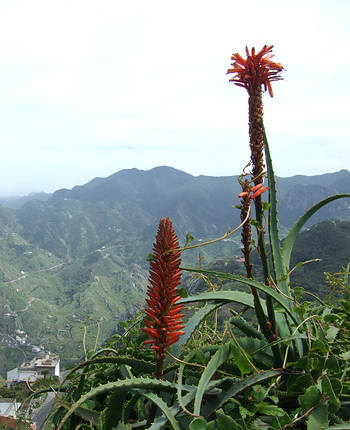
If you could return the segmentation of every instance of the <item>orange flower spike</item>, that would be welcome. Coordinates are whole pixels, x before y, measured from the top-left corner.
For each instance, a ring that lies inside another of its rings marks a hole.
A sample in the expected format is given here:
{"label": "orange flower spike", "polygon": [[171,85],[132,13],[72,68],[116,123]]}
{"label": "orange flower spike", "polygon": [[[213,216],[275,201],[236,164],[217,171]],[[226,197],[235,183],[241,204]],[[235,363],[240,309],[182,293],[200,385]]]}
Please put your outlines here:
{"label": "orange flower spike", "polygon": [[185,332],[181,329],[185,326],[181,323],[183,304],[176,304],[180,298],[177,287],[180,283],[180,260],[181,254],[177,249],[179,245],[176,235],[169,218],[160,219],[159,227],[153,249],[153,258],[150,264],[150,285],[147,290],[148,296],[146,300],[147,306],[145,312],[148,318],[144,319],[146,327],[142,328],[143,332],[153,339],[144,341],[144,345],[151,344],[155,352],[155,359],[156,363],[155,376],[160,379],[163,373],[162,367],[167,348],[177,341]]}
{"label": "orange flower spike", "polygon": [[246,52],[247,60],[243,59],[238,53],[232,55],[231,59],[233,68],[227,70],[227,74],[233,73],[235,75],[229,80],[239,86],[245,87],[250,95],[257,87],[264,86],[264,90],[269,92],[270,96],[273,97],[273,93],[271,83],[273,81],[281,80],[280,72],[285,69],[281,64],[271,61],[271,58],[275,55],[271,53],[273,45],[269,46],[265,45],[258,53],[255,53],[255,48],[253,47],[250,54],[248,47],[246,47]]}

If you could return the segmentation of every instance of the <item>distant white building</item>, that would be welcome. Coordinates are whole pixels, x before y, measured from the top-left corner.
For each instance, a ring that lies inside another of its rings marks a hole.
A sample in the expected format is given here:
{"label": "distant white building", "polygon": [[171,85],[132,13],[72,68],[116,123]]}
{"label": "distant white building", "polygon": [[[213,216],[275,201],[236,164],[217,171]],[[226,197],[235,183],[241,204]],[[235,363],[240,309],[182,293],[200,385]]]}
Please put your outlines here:
{"label": "distant white building", "polygon": [[22,404],[17,402],[16,401],[15,399],[7,398],[0,398],[0,415],[3,416],[8,417],[12,417],[16,418],[16,412],[20,406]]}
{"label": "distant white building", "polygon": [[51,354],[47,354],[35,358],[31,361],[27,363],[23,363],[20,367],[13,369],[7,372],[7,384],[22,382],[33,382],[40,378],[42,378],[46,375],[51,376],[60,376],[60,370],[59,365],[60,363],[58,355]]}

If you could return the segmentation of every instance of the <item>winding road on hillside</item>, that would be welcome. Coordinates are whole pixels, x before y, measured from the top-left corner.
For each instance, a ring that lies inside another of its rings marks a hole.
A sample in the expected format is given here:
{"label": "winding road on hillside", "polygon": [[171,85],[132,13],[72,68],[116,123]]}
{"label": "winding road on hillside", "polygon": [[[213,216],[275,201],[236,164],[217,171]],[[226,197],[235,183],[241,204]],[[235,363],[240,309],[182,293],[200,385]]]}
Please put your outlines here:
{"label": "winding road on hillside", "polygon": [[[45,400],[42,404],[34,413],[32,417],[32,421],[36,423],[37,427],[37,430],[41,430],[42,429],[45,422],[53,407],[55,402],[56,394],[55,392],[49,392],[46,399]],[[59,379],[59,380],[60,385],[70,371],[69,370],[65,370],[60,374]]]}
{"label": "winding road on hillside", "polygon": [[[6,281],[3,282],[6,284],[10,284],[22,280],[20,279],[25,279],[28,275],[52,270],[67,264],[71,264],[72,262],[73,261],[69,260],[57,264],[53,266],[46,268],[34,271],[28,272],[20,272],[23,273],[19,277],[12,280]],[[122,248],[128,246],[130,246],[129,242],[128,244],[122,244],[114,245],[107,247],[98,248],[91,252],[79,258],[81,258],[86,257],[96,252],[104,252],[110,249],[115,248]]]}
{"label": "winding road on hillside", "polygon": [[31,297],[28,301],[27,305],[23,309],[15,311],[18,313],[19,312],[24,312],[28,310],[31,305],[32,302],[35,301],[40,301],[40,299],[38,298]]}
{"label": "winding road on hillside", "polygon": [[34,413],[31,419],[35,424],[36,422],[37,430],[41,430],[43,427],[44,423],[50,412],[53,406],[55,398],[55,393],[51,392],[47,393],[47,397],[43,403]]}

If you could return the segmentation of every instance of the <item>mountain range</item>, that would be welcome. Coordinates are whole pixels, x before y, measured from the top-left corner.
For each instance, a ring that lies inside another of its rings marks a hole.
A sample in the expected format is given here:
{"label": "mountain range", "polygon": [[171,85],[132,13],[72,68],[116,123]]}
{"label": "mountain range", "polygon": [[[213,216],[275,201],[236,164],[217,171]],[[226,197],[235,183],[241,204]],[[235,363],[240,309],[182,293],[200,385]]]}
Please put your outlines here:
{"label": "mountain range", "polygon": [[[96,178],[84,185],[59,190],[51,194],[33,194],[22,198],[0,199],[0,258],[0,333],[5,343],[6,335],[13,335],[19,329],[27,333],[32,343],[42,344],[61,355],[67,365],[83,354],[82,341],[84,326],[88,326],[88,346],[94,345],[94,335],[99,325],[102,340],[114,331],[119,320],[131,315],[143,304],[147,282],[147,255],[151,250],[160,217],[168,217],[172,220],[180,242],[184,243],[187,232],[191,233],[195,244],[218,237],[239,224],[239,211],[232,206],[239,204],[238,194],[241,190],[236,176],[224,177],[194,176],[164,165],[147,171],[135,169],[122,170],[106,178]],[[342,170],[336,173],[314,176],[299,175],[288,178],[276,178],[279,197],[279,217],[282,234],[308,208],[316,202],[332,194],[350,192],[350,171]],[[208,247],[199,248],[201,262],[216,261],[219,257],[240,260],[240,233],[224,241]],[[350,199],[340,199],[322,209],[309,224],[331,219],[350,220]],[[198,252],[187,252],[183,254],[184,265],[198,265]],[[1,368],[1,351],[0,347],[0,372]]]}

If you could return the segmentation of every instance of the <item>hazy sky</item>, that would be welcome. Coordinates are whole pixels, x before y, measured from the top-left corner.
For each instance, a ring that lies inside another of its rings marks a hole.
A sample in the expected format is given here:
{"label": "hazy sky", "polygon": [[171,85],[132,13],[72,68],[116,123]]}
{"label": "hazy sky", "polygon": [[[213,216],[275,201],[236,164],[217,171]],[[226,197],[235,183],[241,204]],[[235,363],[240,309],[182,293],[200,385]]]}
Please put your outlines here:
{"label": "hazy sky", "polygon": [[201,174],[219,176],[239,174],[249,159],[247,127],[247,92],[229,82],[226,74],[232,53],[243,52],[246,44],[260,49],[264,44],[274,44],[275,60],[285,67],[284,80],[273,84],[274,98],[264,95],[265,121],[276,173],[282,177],[297,174],[318,174],[350,168],[350,107],[350,0],[251,0],[246,2],[231,0],[176,0],[0,0],[0,37],[1,69],[0,90],[0,137],[2,148],[0,160],[0,195],[23,194],[33,191],[51,191],[84,183],[97,176],[104,177],[125,168],[147,169],[161,165],[169,165],[195,175]]}

